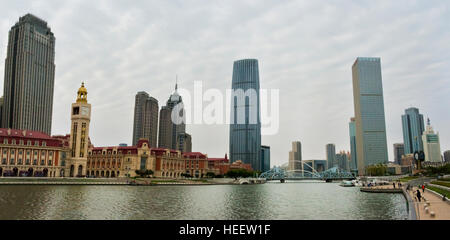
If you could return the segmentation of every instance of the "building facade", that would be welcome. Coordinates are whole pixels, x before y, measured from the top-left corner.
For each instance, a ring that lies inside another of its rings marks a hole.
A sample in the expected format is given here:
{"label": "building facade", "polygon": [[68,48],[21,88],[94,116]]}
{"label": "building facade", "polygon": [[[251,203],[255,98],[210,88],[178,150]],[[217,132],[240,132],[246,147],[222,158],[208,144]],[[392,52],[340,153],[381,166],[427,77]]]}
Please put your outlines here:
{"label": "building facade", "polygon": [[397,144],[393,144],[394,162],[395,164],[400,165],[401,165],[401,159],[404,154],[405,154],[404,149],[404,144],[402,143],[395,143]]}
{"label": "building facade", "polygon": [[314,175],[327,170],[327,161],[325,160],[302,160],[303,176],[308,177],[313,177]]}
{"label": "building facade", "polygon": [[423,147],[422,134],[425,130],[424,125],[424,120],[423,115],[419,113],[419,109],[415,108],[408,108],[402,116],[402,125],[404,144],[404,150],[405,154],[412,154],[417,151],[423,151]]}
{"label": "building facade", "polygon": [[292,143],[292,151],[289,152],[288,170],[291,171],[298,171],[302,170],[302,155],[301,142],[299,141],[295,141],[293,142]]}
{"label": "building facade", "polygon": [[444,152],[444,162],[446,163],[450,163],[450,150],[448,150]]}
{"label": "building facade", "polygon": [[387,164],[388,160],[384,106],[381,69],[380,58],[364,58],[358,57],[352,67],[353,89],[355,116],[356,138],[356,148],[358,171],[358,175],[364,175],[366,166],[378,164]]}
{"label": "building facade", "polygon": [[349,126],[350,140],[350,165],[350,171],[355,174],[359,173],[358,172],[357,162],[356,143],[356,132],[355,119],[353,116],[350,120]]}
{"label": "building facade", "polygon": [[55,69],[55,38],[46,22],[30,14],[26,14],[13,26],[9,32],[6,60],[5,59],[4,93],[3,92],[4,101],[2,114],[1,127],[6,128],[29,130],[43,132],[50,135],[51,131],[53,102]]}
{"label": "building facade", "polygon": [[336,154],[336,163],[339,169],[341,169],[345,171],[349,171],[349,165],[348,154],[344,151],[339,152],[341,153]]}
{"label": "building facade", "polygon": [[430,121],[428,118],[428,122],[426,128],[427,129],[423,132],[422,139],[424,148],[425,158],[425,162],[442,162],[440,146],[439,133],[435,133],[431,125],[430,126]]}
{"label": "building facade", "polygon": [[326,145],[326,151],[327,169],[328,169],[339,166],[336,160],[336,152],[335,145],[331,143]]}
{"label": "building facade", "polygon": [[254,59],[246,59],[235,61],[233,66],[232,87],[233,92],[231,100],[231,104],[230,135],[229,139],[230,159],[232,163],[239,160],[246,164],[250,164],[254,170],[261,171],[262,167],[260,163],[261,143],[260,101],[259,96],[260,86],[258,60]]}
{"label": "building facade", "polygon": [[192,152],[192,138],[190,134],[184,133],[179,133],[177,136],[177,142],[176,146],[177,146],[176,150],[178,150],[182,152]]}
{"label": "building facade", "polygon": [[132,145],[137,145],[140,138],[145,138],[149,139],[150,147],[155,148],[157,147],[158,116],[159,109],[158,102],[155,98],[151,97],[145,92],[137,92],[135,99],[134,119],[133,130],[133,138]]}
{"label": "building facade", "polygon": [[270,148],[271,147],[262,145],[261,148],[261,166],[262,166],[260,171],[263,172],[269,171],[270,169]]}
{"label": "building facade", "polygon": [[[160,111],[159,137],[158,142],[158,148],[178,149],[177,144],[177,136],[180,134],[185,134],[185,124],[184,107],[182,101],[182,97],[178,93],[176,84],[174,93],[170,96],[165,106],[162,107]],[[174,119],[171,118],[174,116]]]}
{"label": "building facade", "polygon": [[66,159],[66,152],[63,143],[58,139],[50,136],[45,133],[41,132],[25,130],[10,129],[0,128],[0,152],[1,156],[0,169],[0,176],[11,177],[57,177],[64,176],[64,162]]}

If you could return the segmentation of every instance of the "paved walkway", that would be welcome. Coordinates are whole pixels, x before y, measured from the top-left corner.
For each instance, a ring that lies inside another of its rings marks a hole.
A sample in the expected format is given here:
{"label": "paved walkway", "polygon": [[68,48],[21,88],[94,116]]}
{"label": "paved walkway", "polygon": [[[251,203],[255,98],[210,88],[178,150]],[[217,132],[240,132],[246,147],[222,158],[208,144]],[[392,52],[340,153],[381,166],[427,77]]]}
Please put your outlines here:
{"label": "paved walkway", "polygon": [[[421,189],[420,190],[421,195],[427,200],[422,199],[419,203],[416,196],[417,187],[413,187],[413,191],[410,190],[409,193],[411,197],[414,201],[417,217],[418,220],[450,220],[450,205],[448,202],[444,202],[441,198],[427,190],[423,193]],[[427,203],[431,204],[428,206],[428,214],[426,211],[424,205]],[[434,217],[431,216],[431,212],[435,213]]]}

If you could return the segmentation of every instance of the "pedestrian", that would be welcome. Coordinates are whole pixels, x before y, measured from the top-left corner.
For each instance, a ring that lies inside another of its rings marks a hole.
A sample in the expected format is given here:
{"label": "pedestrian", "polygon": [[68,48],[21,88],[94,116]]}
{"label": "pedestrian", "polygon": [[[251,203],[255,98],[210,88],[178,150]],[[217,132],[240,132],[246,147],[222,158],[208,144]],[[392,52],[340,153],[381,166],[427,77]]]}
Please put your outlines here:
{"label": "pedestrian", "polygon": [[394,181],[393,183],[393,188],[395,189],[396,188],[395,183]]}
{"label": "pedestrian", "polygon": [[424,194],[425,191],[425,185],[423,183],[422,188]]}
{"label": "pedestrian", "polygon": [[417,196],[418,201],[421,202],[421,194],[419,189],[418,189],[416,194]]}

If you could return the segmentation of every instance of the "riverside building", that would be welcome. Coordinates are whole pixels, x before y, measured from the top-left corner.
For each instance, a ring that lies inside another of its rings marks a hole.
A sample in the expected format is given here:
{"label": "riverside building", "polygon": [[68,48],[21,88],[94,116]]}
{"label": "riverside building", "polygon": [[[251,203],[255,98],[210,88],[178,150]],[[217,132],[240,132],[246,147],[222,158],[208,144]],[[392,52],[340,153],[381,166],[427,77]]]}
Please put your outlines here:
{"label": "riverside building", "polygon": [[26,14],[13,26],[9,32],[7,51],[5,63],[5,68],[3,96],[3,104],[1,118],[1,128],[19,129],[42,132],[50,136],[51,132],[54,87],[55,65],[55,37],[45,21],[31,14]]}
{"label": "riverside building", "polygon": [[358,57],[352,67],[353,90],[355,117],[356,143],[356,147],[358,174],[363,175],[367,166],[379,164],[388,164],[388,157],[386,133],[382,80],[381,67],[380,58],[366,58]]}

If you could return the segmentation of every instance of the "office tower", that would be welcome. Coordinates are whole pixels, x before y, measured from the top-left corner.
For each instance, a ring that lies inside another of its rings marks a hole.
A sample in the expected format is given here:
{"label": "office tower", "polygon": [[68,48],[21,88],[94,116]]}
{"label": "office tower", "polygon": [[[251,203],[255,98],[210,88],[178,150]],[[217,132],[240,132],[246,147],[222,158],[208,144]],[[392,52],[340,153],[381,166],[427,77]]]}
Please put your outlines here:
{"label": "office tower", "polygon": [[425,129],[424,126],[424,122],[423,115],[419,114],[419,110],[416,108],[409,108],[405,110],[405,115],[402,115],[402,125],[404,144],[404,148],[405,154],[412,154],[417,151],[423,151],[423,143],[421,137]]}
{"label": "office tower", "polygon": [[185,133],[181,133],[177,135],[177,150],[181,151],[182,152],[192,152],[192,139],[190,134]]}
{"label": "office tower", "polygon": [[394,163],[400,165],[401,165],[402,154],[403,155],[405,154],[404,150],[404,144],[402,143],[397,143],[393,145],[394,149]]}
{"label": "office tower", "polygon": [[350,120],[349,126],[350,140],[350,160],[350,165],[349,163],[350,171],[353,173],[357,173],[357,162],[356,143],[356,138],[355,119],[353,116]]}
{"label": "office tower", "polygon": [[261,133],[260,110],[259,106],[260,102],[259,97],[259,92],[260,88],[258,62],[256,59],[245,59],[243,60],[235,61],[233,66],[232,87],[233,93],[231,101],[230,138],[229,137],[230,151],[230,159],[232,163],[241,160],[246,164],[250,164],[254,170],[261,170],[260,158],[261,146]]}
{"label": "office tower", "polygon": [[132,145],[135,147],[141,137],[149,140],[149,144],[151,148],[155,148],[157,145],[158,116],[159,107],[158,106],[158,102],[155,98],[151,97],[145,92],[137,92],[135,99],[134,119],[133,130],[133,140]]}
{"label": "office tower", "polygon": [[[163,148],[173,149],[177,149],[177,135],[185,133],[185,120],[182,98],[177,91],[177,85],[176,83],[174,93],[170,96],[165,106],[162,107],[160,111],[159,137],[158,143],[158,147]],[[174,119],[171,118],[174,117]]]}
{"label": "office tower", "polygon": [[336,161],[336,154],[335,145],[330,143],[326,145],[326,157],[328,169],[335,167],[338,165]]}
{"label": "office tower", "polygon": [[352,67],[353,89],[354,100],[356,135],[356,148],[358,171],[359,176],[365,174],[365,168],[370,165],[380,164],[387,164],[388,160],[384,106],[381,70],[380,58],[364,58],[358,57]]}
{"label": "office tower", "polygon": [[346,152],[344,151],[339,152],[341,153],[336,154],[336,164],[340,169],[345,171],[349,171],[349,165],[348,156]]}
{"label": "office tower", "polygon": [[450,163],[450,150],[448,150],[444,152],[444,162],[446,163]]}
{"label": "office tower", "polygon": [[293,171],[303,170],[302,169],[302,161],[301,142],[299,141],[295,141],[293,142],[292,143],[292,151],[289,152],[289,159],[288,166],[288,170]]}
{"label": "office tower", "polygon": [[40,131],[50,135],[51,131],[54,87],[55,65],[55,38],[46,22],[30,14],[26,14],[13,26],[9,32],[7,54],[5,64],[4,87],[4,102],[2,116],[2,127],[7,128]]}
{"label": "office tower", "polygon": [[428,162],[442,162],[441,154],[439,137],[439,133],[435,133],[431,125],[430,126],[430,121],[428,118],[426,129],[423,133],[422,138],[424,149],[425,157],[425,161]]}
{"label": "office tower", "polygon": [[262,145],[261,148],[261,163],[262,169],[261,167],[261,172],[265,172],[270,170],[270,146],[266,146]]}

